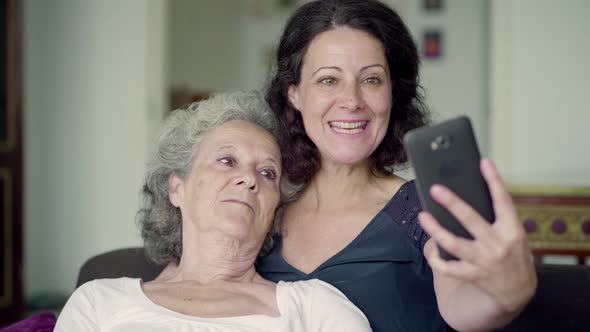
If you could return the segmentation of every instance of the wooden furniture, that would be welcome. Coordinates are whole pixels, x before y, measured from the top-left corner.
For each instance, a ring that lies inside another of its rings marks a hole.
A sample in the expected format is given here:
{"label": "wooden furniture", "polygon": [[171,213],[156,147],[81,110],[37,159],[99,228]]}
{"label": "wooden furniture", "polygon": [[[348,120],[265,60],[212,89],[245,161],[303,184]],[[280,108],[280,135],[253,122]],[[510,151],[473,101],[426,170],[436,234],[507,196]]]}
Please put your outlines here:
{"label": "wooden furniture", "polygon": [[23,253],[22,249],[23,187],[23,163],[21,92],[22,87],[21,42],[21,10],[22,1],[14,0],[0,0],[0,153],[0,285],[0,327],[21,318],[24,310],[22,261]]}
{"label": "wooden furniture", "polygon": [[522,221],[528,236],[530,245],[537,259],[545,255],[564,255],[575,256],[580,264],[584,264],[587,257],[590,257],[590,187],[537,186],[512,186],[510,187],[520,220]]}
{"label": "wooden furniture", "polygon": [[194,91],[190,89],[186,88],[172,88],[170,94],[170,106],[169,110],[172,111],[179,108],[185,107],[191,104],[191,103],[207,99],[212,93],[208,91]]}

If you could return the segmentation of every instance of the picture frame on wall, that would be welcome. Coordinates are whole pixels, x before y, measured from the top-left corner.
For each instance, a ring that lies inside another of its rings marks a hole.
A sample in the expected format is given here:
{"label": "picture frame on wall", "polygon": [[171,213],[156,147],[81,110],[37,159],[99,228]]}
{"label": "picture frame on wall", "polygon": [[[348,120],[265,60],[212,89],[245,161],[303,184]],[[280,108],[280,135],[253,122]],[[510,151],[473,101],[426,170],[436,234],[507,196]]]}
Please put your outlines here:
{"label": "picture frame on wall", "polygon": [[421,45],[422,55],[424,59],[429,60],[437,60],[441,58],[443,54],[443,34],[441,30],[437,29],[425,30],[422,37]]}
{"label": "picture frame on wall", "polygon": [[422,6],[425,11],[432,12],[437,12],[442,11],[443,7],[443,4],[444,0],[422,0]]}

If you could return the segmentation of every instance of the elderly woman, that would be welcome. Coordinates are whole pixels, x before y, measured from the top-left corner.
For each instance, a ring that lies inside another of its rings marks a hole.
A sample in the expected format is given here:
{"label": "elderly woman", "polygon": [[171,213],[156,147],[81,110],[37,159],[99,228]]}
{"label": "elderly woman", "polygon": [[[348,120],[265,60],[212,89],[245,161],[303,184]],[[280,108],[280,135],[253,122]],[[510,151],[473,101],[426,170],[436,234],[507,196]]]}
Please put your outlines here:
{"label": "elderly woman", "polygon": [[254,263],[272,227],[275,210],[280,200],[281,154],[272,132],[275,125],[273,115],[257,93],[218,94],[208,100],[174,112],[164,124],[155,158],[149,166],[143,191],[146,200],[138,215],[147,252],[154,261],[169,265],[168,269],[154,281],[127,278],[95,280],[83,285],[71,296],[58,320],[56,331],[318,331],[370,331],[366,317],[335,288],[319,280],[273,283],[261,277],[254,268]]}

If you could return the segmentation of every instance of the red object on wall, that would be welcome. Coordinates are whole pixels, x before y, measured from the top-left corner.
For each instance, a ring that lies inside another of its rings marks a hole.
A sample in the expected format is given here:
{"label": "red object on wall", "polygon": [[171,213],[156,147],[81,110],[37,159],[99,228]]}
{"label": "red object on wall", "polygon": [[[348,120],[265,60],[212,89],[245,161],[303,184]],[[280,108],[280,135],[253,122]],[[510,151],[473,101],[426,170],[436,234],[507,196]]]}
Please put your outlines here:
{"label": "red object on wall", "polygon": [[427,31],[423,34],[422,47],[422,52],[424,57],[428,59],[436,59],[441,57],[442,53],[442,33],[439,31]]}

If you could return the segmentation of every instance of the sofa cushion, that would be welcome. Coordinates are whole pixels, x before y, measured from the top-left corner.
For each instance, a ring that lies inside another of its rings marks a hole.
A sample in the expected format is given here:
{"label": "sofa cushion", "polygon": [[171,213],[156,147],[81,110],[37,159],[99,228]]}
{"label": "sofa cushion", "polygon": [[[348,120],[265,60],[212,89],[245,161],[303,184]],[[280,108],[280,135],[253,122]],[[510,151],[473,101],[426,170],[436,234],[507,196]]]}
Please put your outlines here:
{"label": "sofa cushion", "polygon": [[590,287],[590,266],[574,265],[553,265],[537,264],[538,286],[535,296],[518,317],[501,331],[573,331],[590,330]]}
{"label": "sofa cushion", "polygon": [[4,328],[0,329],[0,332],[52,332],[56,323],[56,316],[52,312],[44,311],[34,314],[22,320]]}

